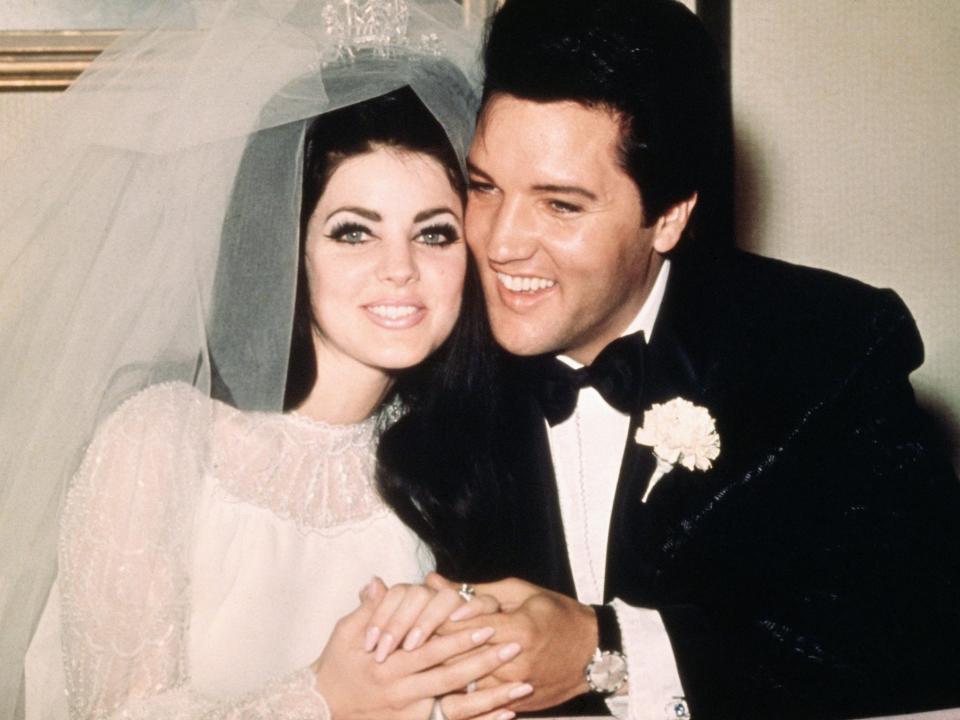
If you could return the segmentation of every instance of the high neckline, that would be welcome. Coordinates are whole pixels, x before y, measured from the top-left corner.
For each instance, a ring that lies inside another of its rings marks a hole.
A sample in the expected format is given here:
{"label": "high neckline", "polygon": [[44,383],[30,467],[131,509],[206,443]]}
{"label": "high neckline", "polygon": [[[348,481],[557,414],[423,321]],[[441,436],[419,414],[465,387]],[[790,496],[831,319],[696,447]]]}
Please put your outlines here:
{"label": "high neckline", "polygon": [[296,410],[292,410],[282,414],[295,421],[300,425],[306,427],[311,427],[330,432],[351,432],[375,427],[380,416],[380,412],[376,412],[361,421],[349,423],[333,423],[328,421],[317,419]]}

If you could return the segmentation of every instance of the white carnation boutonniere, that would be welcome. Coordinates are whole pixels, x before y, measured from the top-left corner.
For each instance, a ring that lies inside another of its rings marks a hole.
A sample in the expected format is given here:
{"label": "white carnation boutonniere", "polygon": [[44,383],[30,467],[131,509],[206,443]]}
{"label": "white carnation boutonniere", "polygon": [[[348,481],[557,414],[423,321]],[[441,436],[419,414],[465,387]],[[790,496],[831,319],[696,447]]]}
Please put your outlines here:
{"label": "white carnation boutonniere", "polygon": [[642,500],[644,504],[657,482],[678,463],[689,470],[707,471],[720,454],[720,439],[716,429],[715,421],[706,408],[698,406],[683,398],[678,397],[663,404],[655,404],[645,412],[642,426],[637,429],[634,440],[639,444],[652,447],[657,463]]}

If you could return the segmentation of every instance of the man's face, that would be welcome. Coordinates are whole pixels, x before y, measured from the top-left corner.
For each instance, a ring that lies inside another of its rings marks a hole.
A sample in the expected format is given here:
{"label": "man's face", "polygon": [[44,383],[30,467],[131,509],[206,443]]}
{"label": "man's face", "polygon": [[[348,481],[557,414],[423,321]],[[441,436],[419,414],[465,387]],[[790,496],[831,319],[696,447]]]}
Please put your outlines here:
{"label": "man's face", "polygon": [[612,112],[571,102],[533,102],[502,94],[487,101],[469,157],[470,189],[466,218],[467,240],[478,261],[494,334],[502,346],[514,354],[564,353],[588,364],[604,346],[622,333],[637,314],[663,261],[660,254],[672,248],[686,219],[684,214],[679,229],[660,220],[645,228],[639,189],[618,163],[619,122]]}

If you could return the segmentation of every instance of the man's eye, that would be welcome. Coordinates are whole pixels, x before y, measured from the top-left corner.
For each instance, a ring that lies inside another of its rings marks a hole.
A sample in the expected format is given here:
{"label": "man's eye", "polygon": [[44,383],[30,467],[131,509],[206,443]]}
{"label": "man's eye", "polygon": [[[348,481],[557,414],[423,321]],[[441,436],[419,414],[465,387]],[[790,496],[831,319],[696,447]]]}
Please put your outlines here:
{"label": "man's eye", "polygon": [[476,193],[487,194],[491,193],[495,190],[495,186],[493,184],[486,182],[474,180],[470,180],[468,183],[468,191]]}
{"label": "man's eye", "polygon": [[460,235],[458,231],[453,225],[445,224],[440,224],[427,227],[421,229],[417,237],[418,241],[426,245],[437,246],[445,246],[456,242],[460,239]]}
{"label": "man's eye", "polygon": [[327,237],[335,241],[347,244],[360,244],[368,240],[372,235],[368,228],[357,223],[343,223],[333,228]]}
{"label": "man's eye", "polygon": [[557,200],[550,200],[549,203],[550,208],[559,214],[573,214],[582,212],[583,208],[582,207],[568,202]]}

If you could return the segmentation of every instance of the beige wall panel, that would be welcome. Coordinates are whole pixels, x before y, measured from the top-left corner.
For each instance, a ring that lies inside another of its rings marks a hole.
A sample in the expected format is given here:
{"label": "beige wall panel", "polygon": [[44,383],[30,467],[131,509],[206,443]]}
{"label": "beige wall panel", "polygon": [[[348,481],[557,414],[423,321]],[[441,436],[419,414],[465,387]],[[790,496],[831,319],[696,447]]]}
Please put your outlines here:
{"label": "beige wall panel", "polygon": [[737,205],[740,245],[763,254],[834,270],[899,292],[914,313],[926,343],[928,360],[912,378],[922,400],[941,420],[960,461],[960,335],[956,324],[960,303],[960,78],[960,2],[949,0],[732,0],[732,70],[737,149]]}
{"label": "beige wall panel", "polygon": [[7,156],[18,142],[28,133],[44,110],[54,99],[58,93],[52,92],[8,92],[0,94],[0,158]]}

